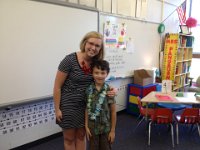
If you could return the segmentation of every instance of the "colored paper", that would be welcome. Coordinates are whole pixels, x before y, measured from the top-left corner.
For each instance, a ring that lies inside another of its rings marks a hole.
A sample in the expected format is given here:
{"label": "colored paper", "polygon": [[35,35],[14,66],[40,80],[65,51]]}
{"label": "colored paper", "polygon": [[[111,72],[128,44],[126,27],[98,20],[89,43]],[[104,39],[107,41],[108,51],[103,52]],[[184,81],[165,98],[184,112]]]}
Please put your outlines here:
{"label": "colored paper", "polygon": [[176,100],[172,97],[168,95],[163,95],[157,94],[155,95],[158,100],[161,101],[173,101]]}

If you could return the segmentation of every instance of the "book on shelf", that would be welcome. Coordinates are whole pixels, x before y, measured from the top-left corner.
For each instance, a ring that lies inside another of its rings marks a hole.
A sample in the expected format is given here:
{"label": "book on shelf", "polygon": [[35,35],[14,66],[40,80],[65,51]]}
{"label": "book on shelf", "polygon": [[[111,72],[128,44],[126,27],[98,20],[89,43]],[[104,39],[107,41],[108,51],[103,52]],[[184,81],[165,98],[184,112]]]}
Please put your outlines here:
{"label": "book on shelf", "polygon": [[193,45],[193,39],[194,41],[193,37],[189,37],[191,36],[187,37],[186,47],[192,47]]}
{"label": "book on shelf", "polygon": [[186,60],[188,59],[188,52],[187,48],[184,48],[183,55],[183,59]]}
{"label": "book on shelf", "polygon": [[187,73],[188,71],[188,63],[187,62],[183,62],[182,66],[183,70],[182,69],[183,72],[181,73]]}
{"label": "book on shelf", "polygon": [[187,67],[187,71],[190,72],[191,65],[188,65]]}
{"label": "book on shelf", "polygon": [[186,47],[187,39],[187,38],[182,36],[181,39],[181,47]]}
{"label": "book on shelf", "polygon": [[180,79],[179,86],[182,87],[185,85],[185,76],[180,76]]}
{"label": "book on shelf", "polygon": [[178,66],[176,66],[175,74],[178,75]]}

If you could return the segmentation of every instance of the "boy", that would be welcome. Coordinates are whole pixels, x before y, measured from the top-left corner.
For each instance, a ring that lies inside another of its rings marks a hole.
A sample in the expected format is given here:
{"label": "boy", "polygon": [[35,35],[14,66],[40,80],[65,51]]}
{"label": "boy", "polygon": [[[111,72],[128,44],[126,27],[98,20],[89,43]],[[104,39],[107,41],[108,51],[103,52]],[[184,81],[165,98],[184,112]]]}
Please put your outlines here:
{"label": "boy", "polygon": [[109,85],[105,83],[105,80],[110,70],[108,62],[104,60],[100,60],[94,62],[91,67],[92,73],[93,79],[94,77],[94,81],[86,90],[87,100],[87,104],[85,114],[85,126],[87,139],[89,140],[89,146],[90,150],[111,150],[111,145],[114,141],[115,136],[116,116],[116,108],[115,101],[114,97],[112,98],[106,96],[106,94],[109,89]]}

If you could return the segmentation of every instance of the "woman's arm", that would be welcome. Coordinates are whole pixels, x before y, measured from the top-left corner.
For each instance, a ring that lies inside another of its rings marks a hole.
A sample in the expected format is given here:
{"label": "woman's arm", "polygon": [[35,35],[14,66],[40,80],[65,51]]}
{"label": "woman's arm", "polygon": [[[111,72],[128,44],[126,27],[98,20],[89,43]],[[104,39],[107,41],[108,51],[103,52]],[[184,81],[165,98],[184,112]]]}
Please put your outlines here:
{"label": "woman's arm", "polygon": [[60,103],[61,93],[61,89],[63,85],[65,80],[66,80],[67,76],[67,73],[61,72],[62,71],[57,71],[56,77],[55,80],[53,93],[54,103],[55,111],[56,115],[56,119],[59,121],[61,121],[62,117],[62,113],[60,109]]}

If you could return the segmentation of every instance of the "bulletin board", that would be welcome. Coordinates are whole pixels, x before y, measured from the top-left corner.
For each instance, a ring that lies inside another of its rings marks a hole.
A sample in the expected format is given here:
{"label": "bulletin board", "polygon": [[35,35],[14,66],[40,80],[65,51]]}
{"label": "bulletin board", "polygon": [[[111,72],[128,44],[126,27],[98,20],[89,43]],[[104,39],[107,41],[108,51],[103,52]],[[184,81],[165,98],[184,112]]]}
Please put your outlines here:
{"label": "bulletin board", "polygon": [[83,36],[88,32],[93,30],[98,31],[98,11],[93,11],[46,3],[33,1],[21,0],[16,1],[10,0],[1,0],[0,3],[0,64],[1,71],[0,78],[0,106],[10,104],[42,98],[52,96],[54,81],[58,66],[61,60],[68,54],[72,52],[79,51],[79,44]]}
{"label": "bulletin board", "polygon": [[118,44],[118,46],[114,48],[113,47],[113,43],[115,38],[114,36],[109,38],[104,40],[108,40],[108,44],[106,48],[105,47],[106,52],[105,59],[109,61],[110,63],[111,70],[108,78],[112,78],[132,76],[135,69],[152,69],[153,67],[157,67],[158,69],[159,51],[159,44],[160,40],[159,35],[157,31],[158,24],[138,20],[134,20],[130,18],[126,17],[122,17],[113,15],[109,15],[109,16],[102,13],[100,13],[100,31],[105,34],[104,35],[108,32],[105,27],[108,23],[112,26],[115,26],[113,27],[114,29],[117,24],[119,26],[120,34],[123,26],[125,31],[125,36],[123,40],[122,38],[124,37],[117,36],[120,38],[117,38],[119,42],[124,42],[124,47]]}

